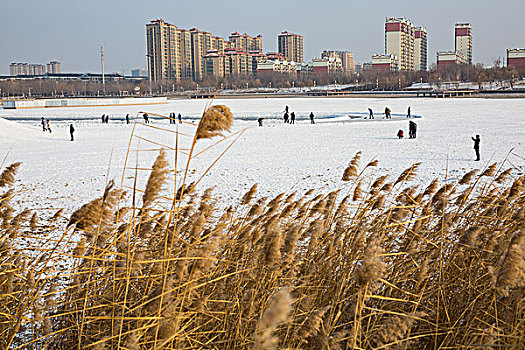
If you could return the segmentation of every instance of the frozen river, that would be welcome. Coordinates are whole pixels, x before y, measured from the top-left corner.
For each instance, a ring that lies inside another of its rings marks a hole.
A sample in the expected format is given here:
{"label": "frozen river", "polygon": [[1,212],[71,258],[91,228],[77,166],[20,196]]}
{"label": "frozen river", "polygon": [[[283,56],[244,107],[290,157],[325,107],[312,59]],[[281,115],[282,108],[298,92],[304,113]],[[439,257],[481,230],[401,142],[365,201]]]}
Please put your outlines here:
{"label": "frozen river", "polygon": [[[517,172],[523,172],[525,151],[525,99],[422,99],[268,98],[264,99],[237,99],[215,100],[213,104],[224,104],[230,107],[236,119],[232,132],[248,128],[203,179],[199,188],[215,186],[217,194],[226,199],[237,198],[254,183],[258,183],[261,195],[273,195],[283,192],[314,190],[323,191],[344,186],[340,179],[345,167],[356,152],[363,151],[362,165],[375,158],[380,165],[372,171],[373,175],[389,174],[395,177],[414,162],[421,162],[419,177],[422,185],[436,177],[453,179],[474,168],[480,169],[494,162],[501,162],[507,157],[506,167],[514,166]],[[134,118],[141,111],[163,115],[173,112],[197,123],[208,100],[174,100],[165,105],[92,108],[68,108],[21,110],[0,110],[0,116],[11,121],[0,120],[0,155],[5,159],[3,166],[15,161],[23,162],[18,177],[23,187],[19,197],[22,205],[30,208],[56,206],[74,209],[101,193],[108,179],[113,177],[118,184],[130,185],[135,171],[129,169],[124,172],[124,165],[133,127],[122,122],[127,112]],[[160,146],[174,147],[176,127],[181,134],[193,135],[195,124],[171,125],[165,120],[154,120],[152,126],[168,129],[162,130],[138,124],[134,130],[127,167],[150,168]],[[190,181],[197,180],[234,138],[230,138],[193,159],[190,165]],[[418,125],[417,139],[396,139],[397,130],[403,129],[408,137],[408,121],[405,115],[409,105]],[[282,124],[281,117],[286,104],[299,117],[295,125]],[[481,135],[481,162],[474,162],[471,136]],[[43,133],[39,124],[41,116],[50,119],[53,133]],[[220,139],[198,141],[196,154]],[[384,121],[381,114],[387,105],[392,111],[394,119]],[[71,122],[76,126],[76,140],[70,143],[68,127]],[[376,113],[376,120],[363,120],[369,106]],[[191,138],[181,135],[178,147],[187,148]],[[144,187],[147,172],[139,170],[139,186]],[[110,115],[110,124],[102,124],[98,121],[103,113]],[[307,119],[311,111],[316,115],[316,125],[311,125]],[[265,127],[257,127],[256,118],[265,117]],[[179,159],[178,170],[184,168],[186,160],[183,155]]]}

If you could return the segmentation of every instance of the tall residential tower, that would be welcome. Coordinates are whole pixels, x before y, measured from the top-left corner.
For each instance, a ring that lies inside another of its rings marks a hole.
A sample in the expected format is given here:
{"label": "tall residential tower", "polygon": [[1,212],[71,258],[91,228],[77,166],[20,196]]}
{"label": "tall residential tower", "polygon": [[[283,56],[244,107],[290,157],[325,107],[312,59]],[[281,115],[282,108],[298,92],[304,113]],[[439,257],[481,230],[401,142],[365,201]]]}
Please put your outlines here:
{"label": "tall residential tower", "polygon": [[278,49],[279,53],[285,56],[287,60],[299,63],[303,63],[303,36],[298,34],[291,33],[287,31],[283,31],[278,37]]}
{"label": "tall residential tower", "polygon": [[473,49],[472,38],[472,28],[470,23],[455,23],[455,51],[461,54],[467,58],[468,64],[472,64],[472,57],[473,57],[472,53]]}
{"label": "tall residential tower", "polygon": [[415,71],[426,71],[428,67],[427,48],[427,33],[425,27],[422,26],[415,29],[415,36],[414,67]]}
{"label": "tall residential tower", "polygon": [[406,71],[413,71],[414,69],[415,34],[416,28],[412,22],[404,17],[400,18],[386,18],[385,29],[385,55],[394,55],[397,57],[399,70]]}

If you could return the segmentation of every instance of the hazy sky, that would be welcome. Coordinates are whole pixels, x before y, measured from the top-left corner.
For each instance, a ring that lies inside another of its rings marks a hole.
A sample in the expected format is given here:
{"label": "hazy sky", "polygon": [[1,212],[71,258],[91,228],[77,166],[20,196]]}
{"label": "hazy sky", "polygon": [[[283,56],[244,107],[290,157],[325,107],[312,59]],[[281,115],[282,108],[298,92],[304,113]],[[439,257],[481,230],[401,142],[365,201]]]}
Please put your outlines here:
{"label": "hazy sky", "polygon": [[218,1],[196,0],[3,0],[0,9],[0,74],[8,74],[9,62],[45,63],[55,59],[62,62],[62,72],[100,72],[100,43],[105,43],[106,72],[117,72],[129,74],[130,69],[147,66],[145,54],[145,24],[155,18],[161,18],[184,29],[195,27],[226,38],[233,30],[252,35],[262,34],[264,51],[277,51],[277,34],[286,30],[304,35],[305,61],[318,56],[324,49],[353,50],[357,62],[370,61],[373,54],[384,52],[384,17],[389,16],[404,16],[411,19],[416,25],[425,25],[429,36],[429,64],[434,63],[436,50],[454,50],[454,22],[472,22],[474,39],[474,61],[490,65],[495,57],[505,58],[507,47],[525,47],[525,0],[435,0],[431,1],[343,0],[324,1],[320,0],[289,1],[283,0],[226,0]]}

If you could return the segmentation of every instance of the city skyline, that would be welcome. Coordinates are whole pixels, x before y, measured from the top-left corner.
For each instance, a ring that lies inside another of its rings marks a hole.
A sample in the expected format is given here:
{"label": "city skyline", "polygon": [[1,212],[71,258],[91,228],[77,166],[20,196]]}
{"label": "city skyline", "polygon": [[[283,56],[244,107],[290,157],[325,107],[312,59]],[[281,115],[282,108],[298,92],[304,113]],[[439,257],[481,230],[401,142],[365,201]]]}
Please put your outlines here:
{"label": "city skyline", "polygon": [[[499,57],[504,61],[506,49],[525,46],[523,35],[525,25],[519,15],[525,10],[525,4],[515,0],[510,0],[502,6],[489,1],[470,1],[458,3],[447,0],[437,4],[412,1],[394,4],[380,0],[379,4],[335,2],[325,9],[310,1],[302,2],[303,6],[273,1],[266,2],[264,6],[231,1],[225,6],[206,1],[192,4],[158,1],[147,6],[137,1],[115,1],[110,4],[97,0],[87,3],[72,3],[55,0],[45,4],[31,0],[32,5],[10,2],[3,5],[2,14],[9,14],[0,20],[0,44],[4,48],[0,60],[0,74],[7,76],[10,62],[48,62],[54,60],[62,61],[62,72],[100,72],[100,43],[105,44],[105,64],[107,72],[129,73],[131,69],[146,67],[146,36],[144,25],[153,19],[159,17],[180,27],[201,29],[226,38],[233,32],[246,33],[263,36],[263,52],[277,51],[277,36],[285,30],[302,35],[304,39],[304,60],[308,61],[315,57],[319,57],[324,50],[353,51],[357,63],[369,62],[372,55],[381,52],[384,45],[384,17],[406,17],[426,27],[429,36],[428,49],[428,65],[435,63],[435,52],[454,48],[454,23],[459,22],[470,22],[475,33],[473,47],[473,63],[482,63],[489,67],[493,59]],[[279,11],[275,11],[274,3],[279,5]]]}

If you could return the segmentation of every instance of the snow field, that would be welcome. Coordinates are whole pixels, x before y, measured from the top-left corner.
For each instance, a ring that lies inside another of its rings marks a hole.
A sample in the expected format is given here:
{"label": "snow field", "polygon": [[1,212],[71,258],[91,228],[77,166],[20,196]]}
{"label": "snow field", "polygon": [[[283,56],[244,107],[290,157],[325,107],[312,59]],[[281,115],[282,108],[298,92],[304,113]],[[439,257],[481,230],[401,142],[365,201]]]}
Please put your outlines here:
{"label": "snow field", "polygon": [[[199,189],[215,186],[215,194],[224,199],[225,206],[238,198],[255,183],[259,183],[259,194],[271,196],[282,192],[305,191],[311,188],[321,192],[344,187],[341,177],[344,169],[356,152],[362,151],[362,167],[372,159],[379,159],[379,166],[370,172],[373,177],[386,174],[396,177],[415,162],[421,162],[417,180],[423,185],[439,176],[442,180],[455,179],[471,169],[480,169],[494,162],[508,161],[505,167],[514,166],[523,173],[525,150],[525,99],[397,99],[297,98],[270,98],[265,99],[233,99],[215,100],[213,104],[224,104],[231,108],[235,118],[232,134],[249,127],[200,182]],[[208,100],[173,100],[166,105],[93,108],[76,108],[25,110],[0,110],[0,116],[14,121],[0,120],[0,153],[4,159],[3,166],[15,161],[22,161],[17,180],[23,186],[18,198],[20,207],[37,208],[64,207],[68,213],[101,194],[108,180],[114,178],[117,185],[133,186],[134,168],[138,163],[139,188],[144,188],[149,169],[158,153],[159,144],[175,147],[175,133],[136,124],[128,158],[127,170],[123,172],[133,127],[121,121],[127,112],[134,118],[139,111],[167,115],[171,112],[180,113],[186,118],[199,118]],[[197,180],[235,138],[234,135],[199,155],[202,150],[222,139],[199,140],[189,168],[188,182]],[[409,105],[413,114],[422,117],[413,119],[418,125],[418,139],[397,139],[396,132],[402,128],[408,137],[408,120],[404,116]],[[182,134],[193,135],[195,124],[171,125],[165,120],[153,120],[152,125],[174,131],[178,127]],[[281,117],[286,104],[297,114],[296,125],[282,124]],[[481,162],[475,162],[472,138],[476,133],[481,135]],[[52,133],[43,133],[39,124],[41,115],[51,120]],[[187,158],[181,151],[177,168],[180,182]],[[368,106],[374,110],[375,120],[351,119],[347,116],[366,116]],[[70,142],[68,125],[72,122],[76,126],[75,142]],[[384,121],[381,114],[387,105],[392,111],[393,119]],[[182,135],[179,140],[180,148],[188,148],[191,138]],[[100,124],[99,118],[104,113],[110,115],[110,124]],[[308,114],[313,111],[316,116],[316,125],[309,125]],[[259,116],[266,119],[262,128],[256,127]],[[174,153],[169,151],[169,158],[174,165]],[[172,174],[170,188],[172,194],[174,178]]]}

